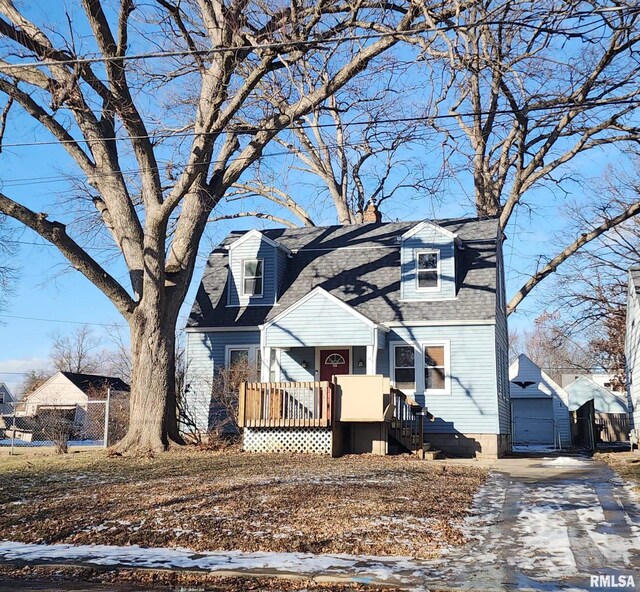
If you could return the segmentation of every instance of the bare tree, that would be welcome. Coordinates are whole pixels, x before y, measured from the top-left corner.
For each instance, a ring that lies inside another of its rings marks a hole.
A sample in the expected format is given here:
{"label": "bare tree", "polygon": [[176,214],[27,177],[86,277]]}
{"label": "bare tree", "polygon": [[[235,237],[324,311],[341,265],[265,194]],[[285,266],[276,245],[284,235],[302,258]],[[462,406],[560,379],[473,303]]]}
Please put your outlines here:
{"label": "bare tree", "polygon": [[[229,202],[258,196],[281,208],[294,217],[294,221],[256,211],[244,211],[215,217],[214,220],[251,216],[268,219],[281,224],[315,226],[313,209],[318,210],[318,194],[327,194],[340,224],[361,223],[364,210],[369,202],[379,204],[403,190],[411,190],[413,196],[424,187],[419,159],[406,156],[407,148],[422,139],[424,128],[416,117],[419,109],[407,99],[418,92],[417,84],[408,82],[411,77],[400,75],[409,67],[388,53],[384,62],[367,72],[292,124],[291,128],[275,138],[275,142],[293,157],[289,169],[309,180],[315,178],[320,184],[309,188],[314,198],[305,200],[300,197],[300,183],[296,184],[295,189],[288,187],[280,165],[274,170],[266,163],[258,162],[253,168],[253,177],[235,184],[234,190],[227,195]],[[303,71],[297,85],[299,94],[313,86],[317,79],[328,80],[329,73],[311,67]],[[264,91],[264,100],[277,104],[283,94],[270,87]]]}
{"label": "bare tree", "polygon": [[[474,189],[474,204],[479,216],[499,216],[501,227],[506,228],[518,206],[536,207],[531,195],[533,189],[546,188],[546,195],[563,196],[575,177],[571,166],[584,154],[612,145],[629,145],[640,137],[637,115],[640,104],[640,64],[636,56],[640,41],[640,13],[635,6],[616,2],[580,3],[557,2],[553,0],[504,2],[490,0],[475,5],[451,19],[452,29],[440,34],[436,41],[427,43],[421,37],[411,36],[410,41],[422,47],[430,68],[440,69],[444,82],[431,122],[451,151],[447,174],[461,176],[470,170]],[[508,311],[513,312],[528,293],[580,248],[622,222],[640,213],[640,200],[623,209],[611,210],[596,223],[591,223],[532,276],[511,300]]]}
{"label": "bare tree", "polygon": [[586,373],[597,367],[597,363],[589,348],[589,343],[582,343],[564,331],[559,315],[544,313],[535,319],[533,328],[518,335],[524,353],[534,362],[544,370],[555,380],[559,382],[563,372],[573,372],[577,370]]}
{"label": "bare tree", "polygon": [[64,335],[58,332],[52,334],[52,348],[49,356],[51,363],[56,370],[66,372],[94,374],[98,374],[104,371],[102,356],[98,356],[99,341],[87,325],[82,325],[70,334]]}
{"label": "bare tree", "polygon": [[[82,0],[81,5],[93,37],[88,39],[83,23],[80,44],[76,12],[56,15],[61,26],[34,24],[9,0],[0,0],[1,65],[0,90],[25,114],[37,121],[67,152],[88,182],[91,200],[105,230],[120,250],[129,273],[130,288],[121,283],[73,237],[69,228],[0,192],[0,211],[26,225],[58,248],[68,261],[106,295],[130,325],[133,372],[129,432],[118,445],[118,451],[157,451],[181,440],[177,427],[175,385],[175,332],[177,316],[191,280],[200,240],[212,210],[280,132],[315,109],[398,41],[399,32],[431,28],[460,9],[437,3],[312,2],[275,5],[245,0],[198,0],[179,2],[164,0],[136,5],[130,0],[121,0],[115,13],[99,0]],[[295,88],[301,64],[331,60],[330,75],[302,95]],[[277,109],[263,101],[257,89],[270,80],[287,91]],[[162,60],[133,59],[131,48],[173,53]],[[99,54],[97,60],[83,60],[77,47]],[[200,89],[196,103],[189,102],[193,87]],[[372,27],[383,33],[371,39]],[[340,51],[325,51],[339,45]]]}
{"label": "bare tree", "polygon": [[[17,271],[15,266],[10,264],[10,258],[15,252],[15,244],[12,240],[11,234],[7,227],[7,222],[6,217],[0,213],[0,311],[6,306],[7,300],[13,293],[14,284],[17,278]],[[0,141],[2,136],[0,132]]]}
{"label": "bare tree", "polygon": [[[546,291],[547,301],[556,303],[555,309],[563,313],[563,330],[573,335],[582,334],[590,341],[590,348],[601,367],[623,379],[625,362],[624,355],[624,343],[628,278],[628,269],[640,260],[640,218],[634,217],[620,224],[592,242],[584,249],[576,253],[558,273],[555,281]],[[632,170],[611,169],[606,179],[596,185],[591,196],[593,207],[587,209],[574,205],[568,209],[569,216],[574,220],[575,232],[598,220],[609,217],[609,212],[624,210],[636,201],[640,195],[640,184],[637,179],[638,162]]]}

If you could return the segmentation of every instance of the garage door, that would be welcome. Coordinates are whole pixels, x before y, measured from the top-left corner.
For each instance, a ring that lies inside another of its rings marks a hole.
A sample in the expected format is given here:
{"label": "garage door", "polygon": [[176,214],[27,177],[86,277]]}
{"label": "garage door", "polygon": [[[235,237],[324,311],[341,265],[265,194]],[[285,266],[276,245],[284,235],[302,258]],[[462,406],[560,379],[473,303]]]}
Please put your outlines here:
{"label": "garage door", "polygon": [[526,445],[537,444],[554,445],[554,437],[553,402],[551,398],[547,399],[512,399],[512,414],[514,426],[513,440],[515,445]]}

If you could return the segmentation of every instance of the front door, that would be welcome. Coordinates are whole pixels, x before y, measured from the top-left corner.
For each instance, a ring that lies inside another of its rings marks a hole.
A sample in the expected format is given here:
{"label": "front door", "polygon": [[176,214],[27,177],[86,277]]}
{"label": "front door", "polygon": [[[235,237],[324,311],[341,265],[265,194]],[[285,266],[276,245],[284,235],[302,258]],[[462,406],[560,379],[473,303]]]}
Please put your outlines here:
{"label": "front door", "polygon": [[349,349],[322,349],[320,352],[320,381],[331,381],[334,375],[342,375],[349,374],[350,367],[349,360]]}

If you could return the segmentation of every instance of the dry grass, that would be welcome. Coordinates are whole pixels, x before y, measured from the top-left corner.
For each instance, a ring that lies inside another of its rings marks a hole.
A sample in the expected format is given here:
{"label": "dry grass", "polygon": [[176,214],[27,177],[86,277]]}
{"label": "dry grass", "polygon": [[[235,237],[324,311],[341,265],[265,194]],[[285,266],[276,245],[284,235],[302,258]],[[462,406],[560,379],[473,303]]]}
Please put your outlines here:
{"label": "dry grass", "polygon": [[311,580],[255,577],[226,577],[205,573],[144,569],[99,569],[86,567],[55,565],[16,566],[0,564],[0,581],[5,585],[4,589],[10,590],[12,582],[20,582],[25,580],[48,581],[56,581],[59,586],[66,582],[72,583],[85,582],[108,584],[110,590],[131,592],[136,590],[163,589],[205,592],[243,592],[248,591],[273,592],[401,592],[398,588],[367,585],[356,583],[322,583]]}
{"label": "dry grass", "polygon": [[464,542],[459,526],[467,512],[475,492],[486,476],[481,469],[420,461],[407,457],[352,456],[339,459],[308,455],[265,455],[224,452],[213,453],[188,449],[171,452],[154,459],[109,458],[104,452],[82,452],[61,457],[44,455],[0,458],[0,499],[4,500],[0,521],[1,538],[26,542],[186,547],[198,550],[286,551],[380,555],[405,555],[424,558],[436,556],[443,546]]}
{"label": "dry grass", "polygon": [[594,457],[607,463],[623,478],[635,484],[636,488],[640,488],[640,451],[630,452],[596,453]]}

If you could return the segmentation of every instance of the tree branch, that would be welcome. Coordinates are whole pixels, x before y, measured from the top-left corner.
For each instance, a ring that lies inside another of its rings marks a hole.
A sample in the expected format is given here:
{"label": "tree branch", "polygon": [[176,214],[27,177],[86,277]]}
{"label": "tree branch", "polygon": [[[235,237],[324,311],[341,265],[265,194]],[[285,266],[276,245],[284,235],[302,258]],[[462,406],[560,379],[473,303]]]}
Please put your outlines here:
{"label": "tree branch", "polygon": [[607,219],[601,224],[589,232],[583,234],[570,245],[552,259],[539,271],[534,274],[520,289],[512,298],[508,305],[507,310],[508,314],[514,313],[522,300],[544,279],[552,273],[556,271],[557,267],[565,261],[583,246],[619,224],[639,214],[640,212],[640,201],[637,201],[628,207],[624,212],[613,218]]}

